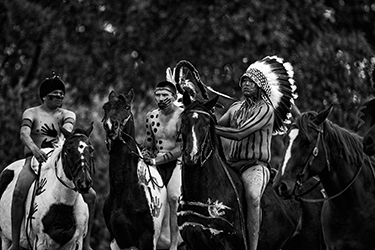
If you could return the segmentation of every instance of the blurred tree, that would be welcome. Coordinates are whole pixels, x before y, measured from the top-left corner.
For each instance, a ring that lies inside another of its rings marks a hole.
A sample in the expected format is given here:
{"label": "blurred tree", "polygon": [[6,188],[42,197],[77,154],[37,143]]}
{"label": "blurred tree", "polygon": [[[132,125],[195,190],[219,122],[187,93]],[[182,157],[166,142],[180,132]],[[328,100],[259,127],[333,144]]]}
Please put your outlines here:
{"label": "blurred tree", "polygon": [[[294,67],[298,96],[296,103],[301,110],[320,110],[331,104],[336,105],[330,120],[348,128],[354,128],[356,121],[356,111],[361,103],[374,95],[369,80],[369,70],[374,61],[375,31],[373,27],[375,20],[375,5],[371,0],[350,1],[346,0],[290,1],[256,0],[252,1],[240,0],[227,1],[221,0],[197,1],[167,0],[130,0],[126,1],[118,0],[2,0],[0,4],[0,116],[0,156],[3,161],[0,169],[15,160],[23,157],[21,143],[18,137],[21,115],[24,109],[39,103],[38,93],[39,83],[54,70],[63,78],[67,86],[65,107],[76,111],[78,119],[77,126],[85,126],[91,121],[95,122],[95,132],[92,137],[97,152],[97,167],[95,182],[99,202],[94,231],[97,249],[108,249],[108,239],[101,215],[101,206],[108,189],[107,156],[101,124],[102,106],[112,88],[123,94],[133,87],[136,93],[134,111],[139,129],[137,138],[140,142],[143,137],[143,114],[153,106],[152,87],[159,81],[165,79],[165,69],[173,66],[182,59],[188,60],[196,66],[204,82],[218,90],[238,98],[240,94],[238,79],[251,63],[268,55],[276,54],[291,62]],[[280,158],[279,151],[275,150],[274,162]],[[220,99],[227,107],[232,101]]]}

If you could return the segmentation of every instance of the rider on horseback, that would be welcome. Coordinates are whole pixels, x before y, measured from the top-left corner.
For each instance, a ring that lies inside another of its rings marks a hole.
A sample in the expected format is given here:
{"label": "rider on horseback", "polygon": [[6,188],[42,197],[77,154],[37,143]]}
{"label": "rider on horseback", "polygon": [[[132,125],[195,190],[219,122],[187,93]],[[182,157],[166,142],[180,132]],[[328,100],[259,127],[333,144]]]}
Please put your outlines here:
{"label": "rider on horseback", "polygon": [[[235,102],[219,120],[216,128],[217,134],[225,138],[230,139],[230,148],[228,162],[232,167],[237,169],[241,175],[244,186],[247,205],[247,215],[248,235],[249,245],[251,250],[256,250],[258,242],[261,217],[261,212],[260,203],[262,195],[270,179],[271,141],[273,132],[282,132],[283,121],[291,107],[292,90],[291,85],[292,81],[290,73],[283,63],[281,58],[273,57],[266,57],[266,58],[251,65],[240,79],[239,85],[244,96],[244,100]],[[276,109],[282,106],[282,110]],[[273,71],[274,68],[280,71]]]}
{"label": "rider on horseback", "polygon": [[177,249],[178,241],[178,234],[177,213],[178,199],[180,195],[181,179],[181,163],[179,159],[181,155],[180,141],[177,137],[180,125],[179,121],[179,117],[183,110],[174,103],[177,98],[177,91],[174,84],[168,81],[164,81],[157,84],[154,91],[155,102],[159,107],[147,113],[146,118],[146,136],[144,142],[143,156],[146,163],[150,165],[156,165],[167,188],[167,192],[170,211],[170,228],[171,232],[170,239],[170,249]]}
{"label": "rider on horseback", "polygon": [[[20,131],[20,138],[25,147],[24,151],[25,155],[25,163],[20,173],[15,186],[11,209],[12,219],[12,244],[9,250],[16,250],[20,249],[20,233],[21,225],[25,211],[25,202],[30,186],[37,178],[37,169],[33,169],[31,165],[32,156],[40,163],[47,162],[48,156],[41,148],[53,148],[61,133],[60,126],[64,127],[67,131],[72,131],[76,121],[76,117],[75,113],[69,110],[61,108],[65,93],[65,86],[62,80],[55,75],[51,78],[46,79],[40,84],[39,94],[42,104],[38,106],[29,108],[24,111],[22,118],[22,123]],[[96,192],[91,188],[88,194],[83,195],[84,199],[88,205],[90,218],[89,219],[88,231],[83,246],[85,250],[90,249],[90,236],[95,206]]]}

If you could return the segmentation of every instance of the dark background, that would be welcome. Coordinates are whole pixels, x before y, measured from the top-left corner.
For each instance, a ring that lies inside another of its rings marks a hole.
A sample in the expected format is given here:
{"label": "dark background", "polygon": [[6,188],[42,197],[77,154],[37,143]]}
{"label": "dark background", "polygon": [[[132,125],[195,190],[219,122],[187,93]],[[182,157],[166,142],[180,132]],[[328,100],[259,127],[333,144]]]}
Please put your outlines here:
{"label": "dark background", "polygon": [[[28,107],[40,104],[38,94],[39,84],[55,70],[65,82],[67,90],[64,107],[75,111],[77,115],[77,126],[86,126],[93,120],[95,128],[91,137],[96,149],[97,165],[94,187],[98,194],[98,201],[92,243],[98,249],[109,249],[108,234],[102,216],[102,204],[109,187],[108,176],[108,159],[101,122],[103,114],[102,107],[110,91],[115,90],[119,93],[126,93],[133,87],[136,96],[133,109],[136,119],[138,143],[143,141],[143,115],[154,107],[152,87],[158,82],[165,79],[166,67],[173,67],[182,59],[190,61],[198,70],[203,82],[222,92],[240,98],[238,79],[251,63],[268,55],[277,55],[292,63],[299,97],[296,102],[301,111],[312,110],[318,111],[334,103],[334,109],[329,119],[341,126],[354,130],[357,122],[357,111],[361,103],[373,96],[374,91],[371,87],[369,73],[375,61],[374,49],[375,43],[375,5],[371,0],[338,1],[236,0],[229,1],[137,0],[103,0],[99,1],[81,0],[70,1],[50,0],[0,0],[0,170],[12,162],[23,157],[23,147],[19,138],[19,132],[22,112]],[[274,150],[274,163],[279,160],[278,150]],[[231,101],[219,99],[227,107]]]}

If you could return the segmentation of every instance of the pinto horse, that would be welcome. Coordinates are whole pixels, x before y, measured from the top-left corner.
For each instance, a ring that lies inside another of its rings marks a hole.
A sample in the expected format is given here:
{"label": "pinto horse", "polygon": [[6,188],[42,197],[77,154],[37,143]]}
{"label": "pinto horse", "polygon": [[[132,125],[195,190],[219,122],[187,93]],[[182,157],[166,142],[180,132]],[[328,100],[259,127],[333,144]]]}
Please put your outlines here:
{"label": "pinto horse", "polygon": [[374,249],[375,221],[375,184],[374,159],[370,158],[363,153],[361,140],[360,136],[331,122],[327,118],[332,110],[332,106],[319,113],[312,111],[302,113],[292,125],[288,132],[284,159],[275,180],[274,187],[278,194],[287,199],[293,197],[297,186],[301,185],[311,177],[318,175],[325,190],[327,196],[324,200],[321,219],[324,237],[327,249],[336,250],[343,250],[356,249],[367,250]]}
{"label": "pinto horse", "polygon": [[[237,250],[248,250],[247,241],[245,211],[246,202],[244,195],[242,182],[239,174],[227,165],[220,137],[215,133],[216,118],[211,111],[218,100],[218,96],[206,102],[192,101],[186,91],[183,98],[185,109],[181,116],[181,133],[183,142],[182,159],[182,195],[179,206],[178,217],[179,229],[188,249]],[[301,203],[294,201],[285,201],[279,198],[274,192],[269,183],[261,200],[262,218],[258,249],[276,250],[281,249],[320,249],[321,245],[320,221],[315,219],[320,211],[320,207],[310,206],[301,207]]]}
{"label": "pinto horse", "polygon": [[[82,249],[83,240],[87,232],[89,213],[87,204],[84,201],[81,193],[87,193],[92,186],[91,171],[94,167],[94,150],[89,138],[89,136],[93,128],[92,124],[87,130],[77,129],[71,133],[61,128],[62,133],[66,139],[61,141],[60,145],[53,149],[45,149],[49,156],[48,161],[40,165],[34,157],[31,164],[39,170],[39,178],[31,185],[26,202],[26,209],[24,219],[21,227],[20,240],[20,244],[23,248],[30,249],[62,249],[73,250]],[[3,170],[0,176],[0,233],[2,241],[2,249],[9,249],[11,242],[11,202],[16,181],[25,161],[24,159],[12,163]]]}
{"label": "pinto horse", "polygon": [[106,133],[106,140],[109,153],[109,166],[110,190],[104,204],[103,211],[105,222],[112,238],[111,249],[139,249],[141,250],[162,248],[169,248],[170,244],[169,235],[169,207],[167,201],[167,192],[160,175],[155,166],[149,166],[144,163],[140,149],[135,139],[135,129],[133,115],[131,111],[131,107],[134,96],[134,91],[130,90],[126,96],[122,94],[118,95],[113,91],[110,92],[108,100],[103,107],[104,111],[103,126]]}

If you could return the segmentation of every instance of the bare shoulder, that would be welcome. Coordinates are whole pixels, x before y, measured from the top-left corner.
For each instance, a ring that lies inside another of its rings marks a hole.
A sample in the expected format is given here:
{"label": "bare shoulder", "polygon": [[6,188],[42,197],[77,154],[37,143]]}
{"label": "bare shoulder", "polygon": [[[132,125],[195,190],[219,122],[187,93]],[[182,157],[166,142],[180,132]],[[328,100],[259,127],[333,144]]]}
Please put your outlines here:
{"label": "bare shoulder", "polygon": [[72,111],[67,109],[61,108],[60,107],[60,112],[61,112],[64,118],[66,118],[70,117],[76,119],[76,115],[75,112]]}
{"label": "bare shoulder", "polygon": [[155,110],[152,110],[146,113],[146,118],[155,118],[158,114],[158,109],[153,109]]}
{"label": "bare shoulder", "polygon": [[36,107],[31,107],[26,109],[23,113],[23,118],[29,118],[29,119],[35,116],[38,112],[39,109],[40,111],[40,106],[34,106]]}

